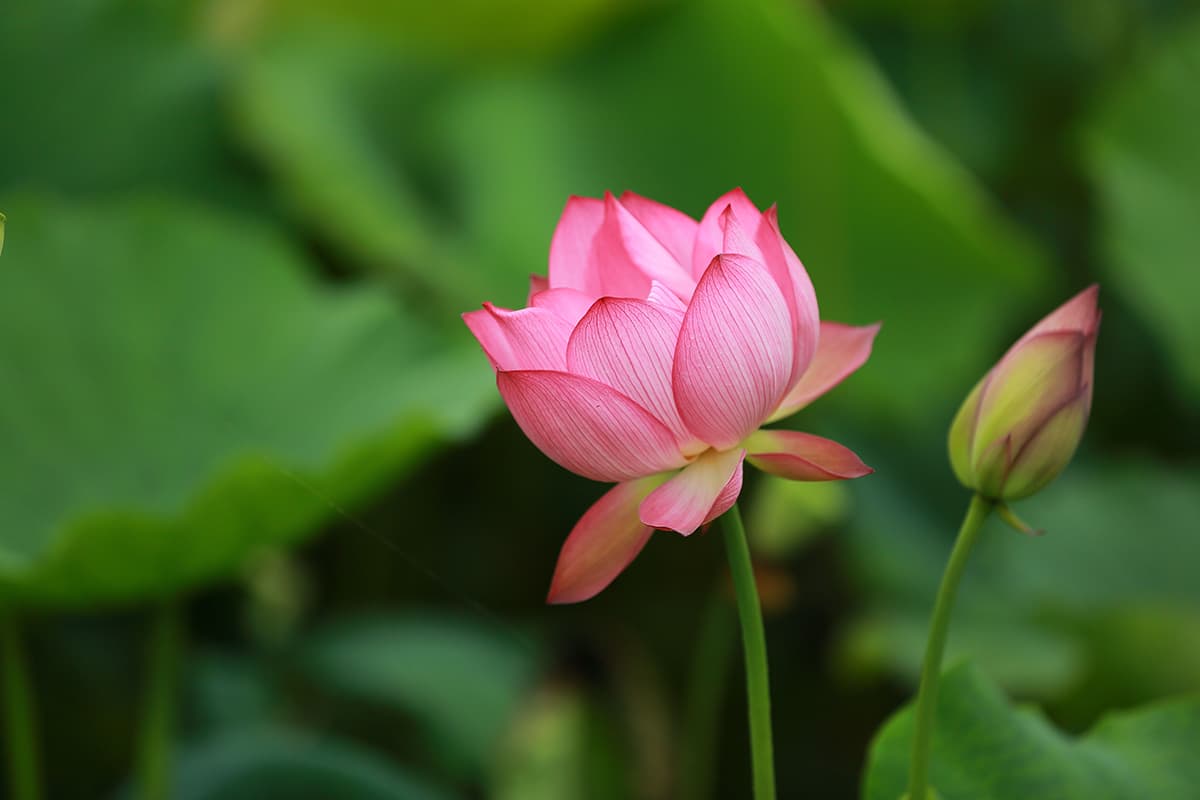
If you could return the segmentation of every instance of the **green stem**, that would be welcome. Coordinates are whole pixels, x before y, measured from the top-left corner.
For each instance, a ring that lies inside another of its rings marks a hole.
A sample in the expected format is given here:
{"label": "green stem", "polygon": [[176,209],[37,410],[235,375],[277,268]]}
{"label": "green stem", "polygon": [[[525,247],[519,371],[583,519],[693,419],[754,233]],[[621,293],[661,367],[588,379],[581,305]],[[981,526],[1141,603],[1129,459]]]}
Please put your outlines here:
{"label": "green stem", "polygon": [[907,797],[911,800],[926,800],[928,792],[928,775],[938,687],[946,638],[956,593],[971,550],[985,521],[994,507],[993,502],[976,494],[972,499],[958,535],[938,591],[926,647],[916,708],[916,717]]}
{"label": "green stem", "polygon": [[712,797],[721,710],[730,663],[734,632],[733,610],[724,591],[716,591],[710,598],[696,645],[688,691],[680,773],[680,800],[707,800]]}
{"label": "green stem", "polygon": [[734,587],[742,633],[747,686],[754,795],[754,800],[774,800],[776,796],[770,711],[769,683],[765,634],[759,598],[748,545],[738,508],[735,503],[721,518],[730,570]]}
{"label": "green stem", "polygon": [[138,772],[140,795],[144,800],[167,800],[171,795],[171,747],[175,713],[176,680],[179,664],[183,633],[179,610],[174,599],[164,599],[154,611],[148,651],[148,684],[142,720],[138,752]]}
{"label": "green stem", "polygon": [[18,622],[12,612],[0,610],[0,651],[3,657],[3,694],[9,769],[9,783],[12,799],[17,800],[38,800],[41,796],[36,717],[26,654]]}

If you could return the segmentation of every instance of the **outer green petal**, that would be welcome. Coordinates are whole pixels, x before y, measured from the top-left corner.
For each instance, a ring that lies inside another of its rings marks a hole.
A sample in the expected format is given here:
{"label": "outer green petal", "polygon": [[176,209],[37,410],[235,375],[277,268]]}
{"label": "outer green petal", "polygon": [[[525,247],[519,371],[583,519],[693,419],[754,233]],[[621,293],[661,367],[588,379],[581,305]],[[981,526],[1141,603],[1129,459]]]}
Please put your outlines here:
{"label": "outer green petal", "polygon": [[976,488],[974,474],[971,465],[971,451],[975,420],[983,387],[987,379],[986,376],[978,382],[959,409],[949,431],[948,444],[949,456],[954,473],[960,482],[967,488]]}
{"label": "outer green petal", "polygon": [[1084,348],[1087,340],[1084,335],[1071,331],[1045,333],[1023,341],[1005,356],[992,372],[987,391],[982,399],[974,433],[973,467],[976,474],[983,472],[981,445],[1010,436],[1014,453],[1020,450],[1033,434],[1043,426],[1047,419],[1078,393],[1082,380]]}
{"label": "outer green petal", "polygon": [[1017,454],[1002,491],[1003,500],[1021,499],[1036,493],[1054,480],[1071,459],[1084,433],[1088,416],[1087,391],[1085,387],[1078,399],[1070,403],[1050,418],[1044,426],[1035,434]]}
{"label": "outer green petal", "polygon": [[975,447],[980,453],[975,459],[975,489],[986,498],[1001,499],[1004,495],[1004,489],[1011,465],[1014,451],[1014,446],[1011,435],[989,442],[976,442]]}

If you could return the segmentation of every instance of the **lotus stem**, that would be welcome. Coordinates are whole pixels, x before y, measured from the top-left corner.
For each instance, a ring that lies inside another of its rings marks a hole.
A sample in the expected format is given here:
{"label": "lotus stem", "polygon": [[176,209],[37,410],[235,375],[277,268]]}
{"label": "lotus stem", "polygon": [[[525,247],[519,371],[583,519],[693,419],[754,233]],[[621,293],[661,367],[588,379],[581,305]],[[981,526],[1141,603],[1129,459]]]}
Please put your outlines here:
{"label": "lotus stem", "polygon": [[720,518],[736,599],[742,634],[747,687],[754,800],[775,800],[776,794],[770,709],[769,681],[766,642],[760,602],[748,546],[739,510],[736,504]]}
{"label": "lotus stem", "polygon": [[38,755],[36,713],[26,654],[18,620],[11,611],[0,610],[0,651],[3,657],[3,695],[10,793],[13,800],[38,800],[42,796]]}
{"label": "lotus stem", "polygon": [[148,650],[148,684],[143,711],[138,752],[138,779],[140,796],[145,800],[170,800],[172,786],[171,773],[172,739],[175,717],[176,687],[183,633],[179,608],[173,597],[161,601],[153,611]]}
{"label": "lotus stem", "polygon": [[917,701],[910,773],[907,797],[911,800],[924,800],[928,797],[930,757],[938,688],[946,639],[955,598],[971,550],[985,521],[993,509],[993,502],[977,494],[972,499],[958,535],[938,591],[927,641]]}

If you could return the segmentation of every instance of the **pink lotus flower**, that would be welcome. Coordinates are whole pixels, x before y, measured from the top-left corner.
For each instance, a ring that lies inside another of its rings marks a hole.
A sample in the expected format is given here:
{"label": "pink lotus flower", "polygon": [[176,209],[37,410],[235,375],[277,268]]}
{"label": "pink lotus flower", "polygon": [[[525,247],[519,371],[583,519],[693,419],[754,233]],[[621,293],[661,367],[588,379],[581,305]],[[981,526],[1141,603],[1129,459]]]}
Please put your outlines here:
{"label": "pink lotus flower", "polygon": [[1095,346],[1101,315],[1097,306],[1098,286],[1092,285],[1049,314],[1018,340],[974,388],[961,407],[950,429],[949,450],[953,470],[962,484],[993,500],[1013,500],[1030,496],[1049,484],[1070,461],[1084,433],[1092,402]]}
{"label": "pink lotus flower", "polygon": [[787,417],[839,383],[866,361],[879,326],[854,327],[819,320],[816,296],[804,267],[780,233],[774,207],[761,213],[739,188],[716,200],[699,223],[681,212],[631,193],[599,199],[571,197],[550,243],[549,278],[532,277],[528,307],[514,311],[487,304],[463,317],[495,368],[499,390],[519,426],[539,449],[561,466],[589,479],[618,483],[583,515],[563,545],[547,600],[553,603],[578,602],[600,592],[636,557],[655,528],[690,534],[731,507],[741,491],[744,460],[774,475],[805,481],[852,479],[872,472],[852,451],[832,441],[803,432],[759,429],[763,424]]}

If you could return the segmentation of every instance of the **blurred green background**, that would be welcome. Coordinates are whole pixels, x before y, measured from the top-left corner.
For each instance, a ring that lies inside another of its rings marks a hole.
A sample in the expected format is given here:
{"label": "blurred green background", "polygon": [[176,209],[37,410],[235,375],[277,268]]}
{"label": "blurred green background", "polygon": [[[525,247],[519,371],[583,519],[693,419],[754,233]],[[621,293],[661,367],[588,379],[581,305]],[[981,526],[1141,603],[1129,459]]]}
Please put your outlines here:
{"label": "blurred green background", "polygon": [[182,607],[187,635],[179,680],[176,793],[179,798],[722,798],[746,796],[748,760],[740,666],[719,541],[659,534],[615,585],[582,606],[542,605],[561,539],[603,489],[554,466],[523,438],[499,403],[490,369],[457,314],[486,300],[518,305],[530,272],[544,272],[549,238],[567,195],[631,189],[699,216],[714,197],[739,184],[762,206],[778,201],[782,228],[812,275],[825,319],[885,323],[874,355],[861,372],[791,424],[844,441],[879,471],[852,485],[795,485],[749,476],[743,502],[766,594],[782,796],[856,797],[871,734],[912,693],[932,594],[967,494],[956,486],[944,453],[945,428],[966,392],[1022,330],[1089,282],[1100,281],[1103,313],[1092,424],[1081,452],[1062,480],[1018,510],[1049,535],[1031,540],[992,524],[974,557],[951,634],[950,661],[967,656],[1012,695],[1040,703],[1065,731],[1084,731],[1105,711],[1200,688],[1200,21],[1200,5],[1179,0],[978,0],[913,4],[884,0],[299,1],[11,0],[0,5],[0,208],[8,217],[0,292],[0,600],[19,620],[29,647],[49,797],[116,797],[129,790],[151,608],[169,601]]}

